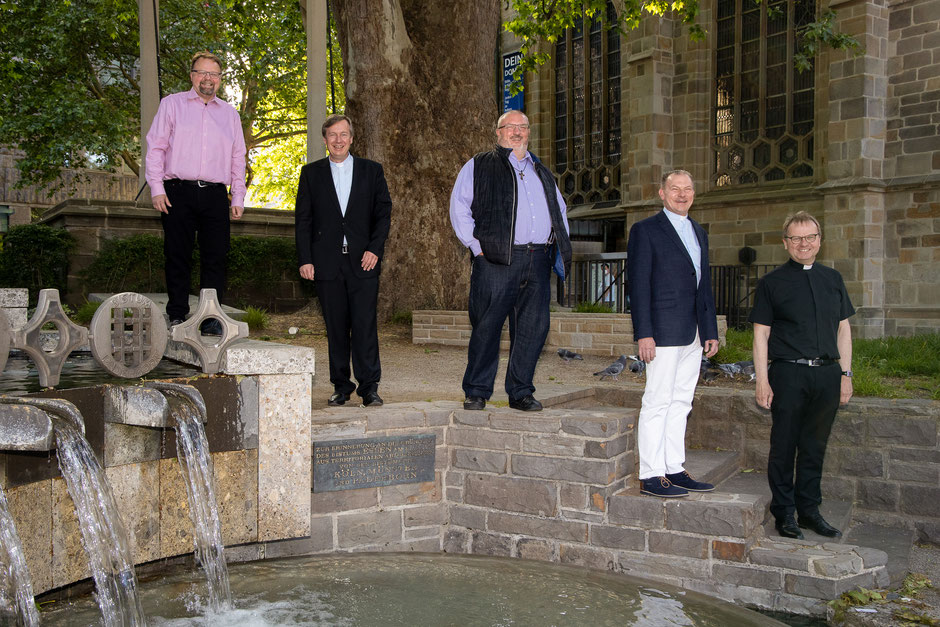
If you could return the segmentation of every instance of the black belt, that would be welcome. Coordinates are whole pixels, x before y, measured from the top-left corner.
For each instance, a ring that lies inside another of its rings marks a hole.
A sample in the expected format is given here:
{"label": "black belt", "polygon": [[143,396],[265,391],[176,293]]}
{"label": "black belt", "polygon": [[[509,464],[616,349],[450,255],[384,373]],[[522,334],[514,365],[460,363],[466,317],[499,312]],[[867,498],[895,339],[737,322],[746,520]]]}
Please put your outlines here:
{"label": "black belt", "polygon": [[814,367],[829,365],[835,363],[835,360],[831,359],[816,358],[812,359],[806,359],[802,358],[800,359],[778,359],[773,361],[777,361],[809,366]]}
{"label": "black belt", "polygon": [[217,182],[198,180],[186,180],[176,178],[178,179],[169,179],[164,181],[164,185],[171,184],[182,184],[204,188],[218,186],[225,187],[225,184]]}
{"label": "black belt", "polygon": [[549,243],[529,243],[527,244],[517,245],[513,245],[512,249],[515,251],[526,251],[547,250],[550,245]]}

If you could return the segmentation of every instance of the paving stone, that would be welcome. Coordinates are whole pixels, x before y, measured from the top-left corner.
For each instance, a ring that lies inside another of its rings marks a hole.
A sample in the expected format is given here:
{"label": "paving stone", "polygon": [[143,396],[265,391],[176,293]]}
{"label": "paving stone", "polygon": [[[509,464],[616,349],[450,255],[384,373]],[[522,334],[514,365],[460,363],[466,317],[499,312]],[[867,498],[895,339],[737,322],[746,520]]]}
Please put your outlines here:
{"label": "paving stone", "polygon": [[454,424],[473,426],[489,426],[489,421],[490,413],[485,411],[469,410],[458,409],[453,416],[453,420]]}
{"label": "paving stone", "polygon": [[[272,559],[276,558],[310,554],[318,551],[317,544],[311,537],[284,540],[268,541],[263,544],[263,553],[254,559]],[[225,559],[229,561],[227,554]]]}
{"label": "paving stone", "polygon": [[902,485],[900,489],[901,491],[901,506],[900,508],[903,513],[934,518],[940,518],[940,487],[933,486],[907,485]]}
{"label": "paving stone", "polygon": [[560,488],[559,493],[561,506],[566,508],[585,509],[588,505],[588,486],[581,484],[563,483]]}
{"label": "paving stone", "polygon": [[713,540],[711,543],[711,554],[714,559],[738,562],[746,562],[747,560],[749,546],[747,542],[739,542],[719,540]]}
{"label": "paving stone", "polygon": [[[836,473],[852,477],[885,477],[885,465],[883,456],[881,451],[866,449],[840,447],[831,451],[838,453],[831,456],[832,462],[835,466]],[[831,455],[826,455],[829,460]],[[826,467],[831,466],[827,462]]]}
{"label": "paving stone", "polygon": [[471,534],[466,531],[451,528],[445,531],[444,536],[442,549],[445,553],[464,554],[469,552],[468,545],[470,541]]}
{"label": "paving stone", "polygon": [[567,455],[581,457],[584,453],[586,441],[582,439],[557,435],[534,435],[524,434],[522,437],[522,451],[528,453],[534,453],[550,455]]}
{"label": "paving stone", "polygon": [[609,522],[621,524],[632,527],[637,527],[649,529],[658,529],[663,527],[665,518],[664,504],[662,500],[646,496],[623,494],[617,494],[610,497],[609,502]]}
{"label": "paving stone", "polygon": [[858,506],[869,509],[889,511],[897,511],[900,498],[900,489],[897,483],[875,480],[860,479],[857,483],[856,490],[856,502]]}
{"label": "paving stone", "polygon": [[885,566],[888,561],[888,555],[885,551],[878,549],[866,547],[855,547],[855,553],[862,559],[864,568],[875,568]]}
{"label": "paving stone", "polygon": [[620,418],[599,415],[590,417],[572,416],[566,416],[561,418],[561,430],[566,433],[593,438],[616,437],[621,431],[621,425]]}
{"label": "paving stone", "polygon": [[643,530],[626,528],[617,526],[591,525],[590,532],[591,544],[598,546],[635,551],[644,551],[646,547],[646,534]]}
{"label": "paving stone", "polygon": [[455,409],[441,408],[429,408],[424,411],[426,419],[426,424],[429,426],[446,426],[450,424]]}
{"label": "paving stone", "polygon": [[889,451],[890,458],[893,460],[917,463],[920,464],[940,464],[940,450],[936,449],[918,449],[891,447]]}
{"label": "paving stone", "polygon": [[481,532],[472,532],[471,553],[478,555],[486,555],[502,557],[507,557],[511,556],[512,548],[512,539],[507,536],[503,536]]}
{"label": "paving stone", "polygon": [[311,493],[311,511],[315,514],[347,511],[378,506],[378,493],[377,488],[363,488],[359,489],[315,493]]}
{"label": "paving stone", "polygon": [[420,427],[426,426],[426,421],[424,413],[410,409],[395,409],[383,408],[376,411],[374,410],[369,413],[368,417],[369,431],[375,431],[389,429],[394,429]]}
{"label": "paving stone", "polygon": [[810,556],[795,549],[787,550],[759,547],[755,547],[750,551],[749,558],[751,563],[770,567],[783,568],[805,572],[809,572]]}
{"label": "paving stone", "polygon": [[337,528],[338,544],[340,548],[357,548],[367,545],[375,545],[392,542],[399,542],[402,538],[402,516],[400,511],[388,511],[384,512],[370,512],[358,514],[337,515]]}
{"label": "paving stone", "polygon": [[447,515],[447,510],[444,503],[436,503],[438,504],[414,507],[410,507],[403,510],[404,523],[406,527],[412,527],[436,525],[440,525],[445,522]]}
{"label": "paving stone", "polygon": [[754,495],[737,495],[739,500],[731,500],[725,495],[713,493],[665,502],[666,529],[718,536],[746,537],[763,522],[765,497]]}
{"label": "paving stone", "polygon": [[436,542],[440,543],[441,528],[439,524],[435,526],[430,526],[410,528],[405,528],[403,536],[405,541],[409,541],[428,539],[432,539]]}
{"label": "paving stone", "polygon": [[557,512],[556,489],[553,483],[526,479],[503,477],[491,475],[469,474],[466,479],[464,494],[464,502],[469,505],[474,505],[506,511],[546,516],[554,516]]}
{"label": "paving stone", "polygon": [[570,545],[562,544],[559,549],[559,562],[563,564],[580,566],[597,570],[613,570],[615,566],[616,562],[613,552],[582,545]]}
{"label": "paving stone", "polygon": [[870,571],[851,577],[840,579],[821,578],[808,575],[785,574],[785,591],[789,593],[804,597],[819,598],[827,601],[836,598],[844,592],[859,587],[871,588],[874,581],[874,576]]}
{"label": "paving stone", "polygon": [[631,552],[624,551],[620,553],[618,560],[619,572],[640,577],[647,577],[654,576],[658,578],[670,577],[704,579],[709,576],[709,561],[674,556]]}
{"label": "paving stone", "polygon": [[876,444],[899,444],[923,446],[937,446],[937,421],[928,418],[890,417],[882,416],[875,420],[870,420],[868,425],[869,435]]}
{"label": "paving stone", "polygon": [[486,514],[486,510],[456,504],[450,505],[450,524],[452,525],[481,530],[485,529]]}
{"label": "paving stone", "polygon": [[783,573],[779,571],[768,570],[761,568],[717,563],[712,566],[712,577],[723,583],[728,583],[740,586],[745,586],[776,591],[783,589]]}
{"label": "paving stone", "polygon": [[547,561],[556,561],[554,546],[552,542],[541,540],[526,538],[520,538],[516,544],[516,554],[519,558],[532,560]]}
{"label": "paving stone", "polygon": [[327,551],[331,551],[335,549],[333,538],[333,516],[312,516],[310,527],[311,531],[309,536],[311,543],[311,551],[316,552]]}
{"label": "paving stone", "polygon": [[392,485],[378,488],[380,502],[383,507],[387,507],[399,505],[413,505],[423,503],[433,503],[441,501],[441,473],[435,473],[435,481]]}
{"label": "paving stone", "polygon": [[560,417],[548,415],[536,416],[514,410],[506,410],[501,413],[495,413],[490,416],[489,424],[494,429],[528,432],[556,433],[560,430],[561,422]]}
{"label": "paving stone", "polygon": [[520,450],[520,434],[493,431],[485,429],[473,428],[451,427],[447,433],[447,441],[449,445],[481,449],[506,450]]}
{"label": "paving stone", "polygon": [[563,509],[561,511],[561,517],[566,520],[585,521],[583,522],[600,523],[605,522],[606,517],[603,513],[597,512],[586,512],[577,510]]}
{"label": "paving stone", "polygon": [[507,469],[508,457],[506,453],[473,449],[453,448],[453,463],[454,467],[473,471],[497,473],[498,474],[505,474]]}
{"label": "paving stone", "polygon": [[616,478],[615,473],[616,467],[613,461],[591,461],[583,459],[571,459],[514,454],[511,459],[512,473],[523,476],[584,483],[599,485],[607,485]]}
{"label": "paving stone", "polygon": [[934,485],[940,484],[940,465],[928,465],[920,463],[893,461],[889,461],[888,472],[888,478],[893,481],[912,482]]}
{"label": "paving stone", "polygon": [[851,555],[840,555],[827,558],[817,559],[813,560],[813,569],[815,573],[827,577],[840,578],[848,575],[852,575],[862,572],[863,564],[862,558],[853,554]]}
{"label": "paving stone", "polygon": [[629,435],[623,435],[609,441],[600,441],[590,440],[584,443],[584,456],[591,458],[595,458],[606,459],[618,456],[626,451],[629,439]]}
{"label": "paving stone", "polygon": [[703,559],[708,557],[708,546],[706,538],[656,531],[649,531],[649,552],[654,553],[670,554]]}
{"label": "paving stone", "polygon": [[588,542],[588,527],[587,523],[517,515],[499,512],[491,512],[487,519],[487,530],[492,532],[530,536],[563,540],[573,542]]}

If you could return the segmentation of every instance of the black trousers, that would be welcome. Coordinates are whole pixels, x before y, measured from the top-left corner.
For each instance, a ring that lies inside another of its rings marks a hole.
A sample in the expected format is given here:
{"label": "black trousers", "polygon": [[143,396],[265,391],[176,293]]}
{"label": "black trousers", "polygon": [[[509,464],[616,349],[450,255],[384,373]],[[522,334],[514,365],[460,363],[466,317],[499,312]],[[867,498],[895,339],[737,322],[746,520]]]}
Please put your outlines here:
{"label": "black trousers", "polygon": [[191,289],[192,256],[197,233],[200,251],[200,288],[215,288],[220,304],[225,296],[226,280],[226,265],[230,242],[229,202],[225,186],[220,184],[202,187],[190,183],[169,180],[164,182],[167,198],[171,205],[167,214],[160,213],[164,234],[165,271],[168,299],[166,311],[170,320],[185,318],[189,311],[189,297]]}
{"label": "black trousers", "polygon": [[837,363],[816,367],[776,361],[770,365],[768,377],[773,394],[771,407],[772,423],[767,475],[772,495],[770,511],[778,519],[796,512],[801,516],[815,515],[822,500],[820,484],[826,447],[840,399],[841,366]]}
{"label": "black trousers", "polygon": [[[377,390],[381,375],[377,329],[377,310],[378,276],[362,279],[354,274],[352,264],[361,262],[349,255],[343,255],[339,276],[330,280],[316,279],[315,285],[327,332],[329,360],[330,380],[336,392],[351,395],[354,390],[362,397]],[[353,384],[350,377],[350,356],[358,387]]]}

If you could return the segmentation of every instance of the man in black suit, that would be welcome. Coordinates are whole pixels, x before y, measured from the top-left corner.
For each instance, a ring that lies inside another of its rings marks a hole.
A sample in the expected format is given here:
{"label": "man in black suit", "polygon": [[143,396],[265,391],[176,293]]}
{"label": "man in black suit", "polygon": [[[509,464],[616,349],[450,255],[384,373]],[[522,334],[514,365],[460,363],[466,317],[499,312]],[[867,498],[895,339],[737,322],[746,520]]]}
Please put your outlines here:
{"label": "man in black suit", "polygon": [[664,210],[632,226],[628,243],[628,279],[634,335],[640,359],[647,363],[646,382],[637,429],[641,493],[662,497],[682,497],[693,491],[710,491],[714,486],[694,480],[684,468],[686,419],[691,408],[703,351],[709,358],[718,351],[717,321],[709,276],[708,240],[703,228],[688,216],[694,197],[694,185],[690,174],[683,170],[675,170],[663,176],[659,193]]}
{"label": "man in black suit", "polygon": [[[383,402],[377,391],[381,376],[376,317],[380,263],[390,226],[391,201],[382,166],[376,162],[352,156],[349,151],[353,140],[352,122],[346,115],[330,115],[320,129],[330,156],[302,167],[296,200],[295,229],[300,275],[305,279],[314,280],[327,331],[330,373],[334,391],[327,404],[339,407],[348,402],[354,390],[361,396],[363,407],[381,406]],[[350,379],[350,355],[358,387]]]}

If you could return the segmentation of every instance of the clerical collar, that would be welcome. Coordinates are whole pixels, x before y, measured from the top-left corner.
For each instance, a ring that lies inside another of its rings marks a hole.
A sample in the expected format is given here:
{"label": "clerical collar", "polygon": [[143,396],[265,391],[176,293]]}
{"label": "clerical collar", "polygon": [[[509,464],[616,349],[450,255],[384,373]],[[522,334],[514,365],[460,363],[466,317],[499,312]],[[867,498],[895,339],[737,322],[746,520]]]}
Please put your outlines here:
{"label": "clerical collar", "polygon": [[814,266],[814,264],[810,264],[808,265],[799,263],[791,258],[787,262],[790,267],[797,269],[801,269],[805,271],[811,270]]}
{"label": "clerical collar", "polygon": [[351,163],[352,155],[347,153],[347,157],[341,162],[336,162],[330,159],[330,165],[341,168],[345,166],[347,163]]}

